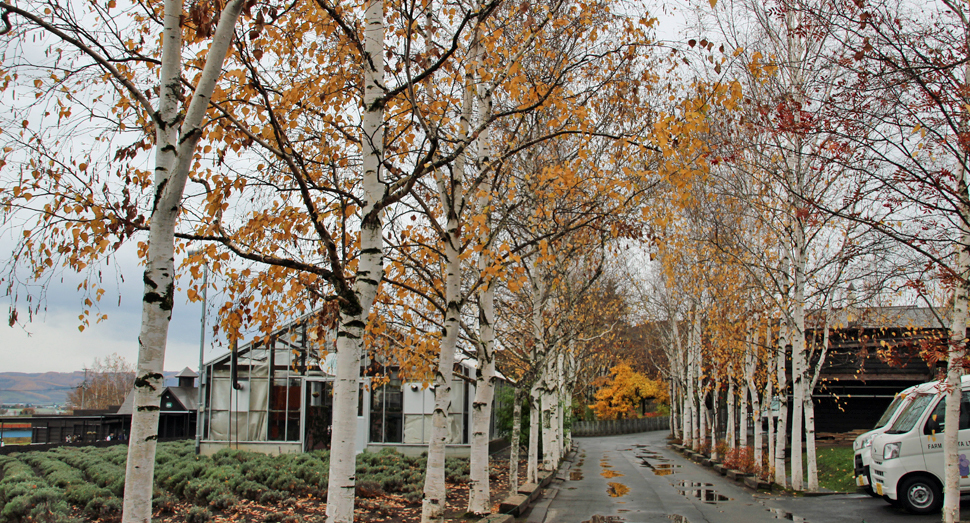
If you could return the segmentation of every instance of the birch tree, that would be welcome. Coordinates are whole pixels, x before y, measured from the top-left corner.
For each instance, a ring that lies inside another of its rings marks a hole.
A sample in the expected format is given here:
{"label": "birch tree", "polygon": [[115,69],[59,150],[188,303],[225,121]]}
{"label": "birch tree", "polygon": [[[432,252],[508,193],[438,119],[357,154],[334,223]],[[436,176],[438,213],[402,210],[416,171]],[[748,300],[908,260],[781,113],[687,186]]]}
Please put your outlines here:
{"label": "birch tree", "polygon": [[[833,95],[829,105],[830,115],[838,116],[839,137],[854,148],[856,155],[838,158],[845,169],[861,180],[857,198],[866,205],[846,208],[825,205],[826,211],[860,222],[897,242],[900,247],[923,258],[925,270],[910,279],[910,289],[929,300],[934,286],[942,282],[951,293],[950,329],[945,386],[947,416],[958,415],[965,353],[968,259],[970,210],[967,175],[967,58],[970,21],[965,4],[943,1],[926,4],[874,2],[859,6],[840,2],[832,3],[826,11],[813,11],[815,18],[823,16],[831,23],[829,34],[844,47],[839,62],[855,79]],[[960,521],[957,426],[947,426],[944,435],[945,472],[944,476],[943,521]]]}
{"label": "birch tree", "polygon": [[[242,0],[229,2],[222,11],[213,31],[211,13],[189,33],[188,42],[196,44],[212,39],[192,91],[191,102],[183,103],[183,3],[179,0],[167,0],[160,11],[151,13],[161,22],[152,29],[135,29],[134,34],[154,36],[154,30],[160,30],[161,49],[154,61],[142,58],[146,62],[158,64],[157,106],[153,105],[142,86],[118,60],[129,58],[117,48],[103,46],[75,23],[68,7],[51,4],[44,14],[5,3],[0,4],[7,35],[12,29],[9,19],[11,14],[24,23],[25,29],[12,34],[12,38],[22,38],[34,32],[59,41],[75,54],[77,60],[100,70],[103,76],[119,93],[122,102],[137,107],[138,119],[149,130],[154,130],[154,155],[153,202],[150,212],[145,256],[144,289],[137,369],[134,385],[135,397],[126,473],[126,486],[123,504],[123,522],[150,521],[154,464],[163,364],[174,295],[174,236],[183,190],[196,157],[196,147],[201,138],[211,97],[218,81],[226,55],[234,36],[234,29],[243,7]],[[67,265],[77,267],[105,253],[109,240],[103,237],[83,240],[95,245],[68,258]],[[104,6],[93,5],[88,14],[114,28],[108,14],[114,2]],[[38,172],[37,185],[50,187]],[[32,255],[34,245],[28,240],[24,250]],[[19,137],[26,140],[28,133],[26,124]],[[14,197],[29,201],[20,189]],[[87,164],[80,164],[76,170],[84,173]],[[74,82],[69,70],[63,79]],[[76,229],[79,235],[90,236],[87,231]],[[96,205],[90,207],[75,211],[80,215]],[[4,207],[9,212],[12,203],[8,200]],[[129,54],[137,50],[122,46]],[[58,194],[55,189],[52,193],[56,202]],[[45,259],[43,265],[54,266]],[[42,248],[39,255],[50,251]]]}

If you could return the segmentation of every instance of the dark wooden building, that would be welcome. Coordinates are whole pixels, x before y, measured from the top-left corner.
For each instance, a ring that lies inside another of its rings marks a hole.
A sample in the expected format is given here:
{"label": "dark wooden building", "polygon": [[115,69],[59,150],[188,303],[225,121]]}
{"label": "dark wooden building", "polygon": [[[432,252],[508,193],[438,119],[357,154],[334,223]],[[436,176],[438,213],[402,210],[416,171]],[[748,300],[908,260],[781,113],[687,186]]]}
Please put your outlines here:
{"label": "dark wooden building", "polygon": [[[198,410],[198,389],[194,382],[199,375],[187,367],[175,376],[178,380],[177,386],[165,388],[162,393],[159,416],[158,435],[160,440],[194,438],[196,434],[196,422]],[[134,392],[127,396],[125,401],[118,410],[118,414],[126,416],[130,420],[133,411],[134,401]]]}
{"label": "dark wooden building", "polygon": [[[935,359],[930,355],[939,345],[936,341],[948,337],[948,319],[937,315],[937,311],[929,308],[907,307],[885,307],[868,309],[845,309],[829,312],[829,347],[823,362],[818,386],[814,393],[816,426],[817,432],[842,432],[872,428],[895,394],[910,386],[934,380],[938,377],[938,366],[927,362]],[[810,348],[815,346],[812,357],[813,369],[820,359],[824,320],[821,313],[811,313],[806,322],[806,336]]]}

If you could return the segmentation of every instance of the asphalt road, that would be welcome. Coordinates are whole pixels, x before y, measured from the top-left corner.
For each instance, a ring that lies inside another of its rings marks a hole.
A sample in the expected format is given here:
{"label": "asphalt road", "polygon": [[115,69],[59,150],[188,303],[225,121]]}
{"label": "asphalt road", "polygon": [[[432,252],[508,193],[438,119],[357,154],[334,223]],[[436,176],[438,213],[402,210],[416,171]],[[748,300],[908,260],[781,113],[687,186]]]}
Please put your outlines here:
{"label": "asphalt road", "polygon": [[[863,494],[842,494],[811,497],[796,497],[759,493],[743,488],[708,468],[691,462],[666,447],[666,431],[646,433],[596,438],[577,438],[577,453],[526,516],[519,519],[528,523],[708,523],[778,523],[783,520],[798,523],[934,523],[940,521],[940,515],[914,516],[883,501]],[[964,498],[961,509],[964,514],[970,514],[970,502]]]}

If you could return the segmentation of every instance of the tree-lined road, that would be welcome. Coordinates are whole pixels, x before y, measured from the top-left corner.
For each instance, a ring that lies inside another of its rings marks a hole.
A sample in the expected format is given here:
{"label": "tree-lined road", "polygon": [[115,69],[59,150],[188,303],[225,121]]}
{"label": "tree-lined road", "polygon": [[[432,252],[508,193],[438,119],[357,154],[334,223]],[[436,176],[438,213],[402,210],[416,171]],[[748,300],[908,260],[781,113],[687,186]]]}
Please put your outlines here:
{"label": "tree-lined road", "polygon": [[526,520],[530,523],[688,523],[767,523],[785,521],[812,523],[925,523],[939,521],[940,515],[916,516],[864,494],[843,494],[812,497],[794,497],[752,492],[721,476],[710,469],[689,461],[666,447],[666,431],[608,437],[576,439],[578,451],[563,478],[552,483]]}

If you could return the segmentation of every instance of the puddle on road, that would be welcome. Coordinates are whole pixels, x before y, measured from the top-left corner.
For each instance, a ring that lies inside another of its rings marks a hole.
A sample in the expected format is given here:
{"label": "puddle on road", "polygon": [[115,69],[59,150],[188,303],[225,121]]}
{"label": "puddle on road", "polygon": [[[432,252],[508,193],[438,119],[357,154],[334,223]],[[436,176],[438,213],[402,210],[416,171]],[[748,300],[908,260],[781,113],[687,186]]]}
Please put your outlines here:
{"label": "puddle on road", "polygon": [[583,475],[581,470],[573,470],[575,471],[570,471],[570,480],[573,481],[579,481],[583,479]]}
{"label": "puddle on road", "polygon": [[705,483],[683,480],[679,480],[676,484],[678,488],[696,488],[713,487],[713,484],[709,483]]}
{"label": "puddle on road", "polygon": [[655,475],[662,476],[667,476],[675,473],[675,468],[680,468],[680,465],[676,465],[667,463],[661,463],[653,464],[644,459],[641,459],[641,465],[651,469]]}
{"label": "puddle on road", "polygon": [[731,500],[726,496],[722,495],[711,489],[688,489],[683,491],[684,495],[689,498],[693,497],[705,503],[711,504]]}
{"label": "puddle on road", "polygon": [[689,481],[680,481],[676,484],[679,489],[683,489],[682,493],[685,497],[697,499],[705,503],[711,504],[731,500],[728,497],[718,493],[710,487],[714,485],[710,483],[704,483]]}
{"label": "puddle on road", "polygon": [[665,476],[670,475],[675,473],[675,468],[679,468],[679,465],[665,464],[658,464],[653,467],[653,471],[655,475],[661,476]]}
{"label": "puddle on road", "polygon": [[627,486],[621,483],[612,482],[608,482],[608,487],[607,492],[610,497],[620,497],[626,495],[631,490]]}
{"label": "puddle on road", "polygon": [[620,523],[624,521],[623,519],[618,516],[607,516],[595,515],[590,519],[581,523]]}
{"label": "puddle on road", "polygon": [[623,474],[610,469],[607,469],[602,472],[599,474],[605,478],[612,478],[625,476]]}
{"label": "puddle on road", "polygon": [[773,514],[775,519],[779,519],[791,521],[795,523],[809,523],[806,519],[795,515],[782,509],[766,509]]}

